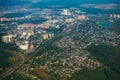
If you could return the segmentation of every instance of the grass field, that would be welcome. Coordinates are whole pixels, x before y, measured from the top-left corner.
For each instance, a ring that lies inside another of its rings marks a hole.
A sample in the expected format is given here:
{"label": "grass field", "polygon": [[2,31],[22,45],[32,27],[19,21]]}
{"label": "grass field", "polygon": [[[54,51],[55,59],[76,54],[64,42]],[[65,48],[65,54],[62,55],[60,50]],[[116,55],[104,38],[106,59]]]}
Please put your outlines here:
{"label": "grass field", "polygon": [[30,74],[31,74],[38,77],[39,78],[43,80],[55,80],[51,78],[53,77],[52,76],[43,71],[39,68],[36,68],[32,70],[31,69]]}
{"label": "grass field", "polygon": [[102,69],[88,70],[82,70],[77,72],[73,74],[71,78],[68,80],[119,80],[120,78],[120,76],[117,75],[113,73],[113,72],[106,68],[100,68]]}

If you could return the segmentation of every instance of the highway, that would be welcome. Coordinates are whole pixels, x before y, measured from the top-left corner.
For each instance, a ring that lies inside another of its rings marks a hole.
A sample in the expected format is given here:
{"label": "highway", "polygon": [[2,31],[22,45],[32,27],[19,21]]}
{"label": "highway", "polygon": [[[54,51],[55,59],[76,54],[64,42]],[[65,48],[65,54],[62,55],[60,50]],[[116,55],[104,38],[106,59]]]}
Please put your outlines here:
{"label": "highway", "polygon": [[[17,58],[18,62],[19,60],[22,62],[18,63],[20,62],[15,63],[13,66],[8,69],[2,74],[0,76],[0,80],[1,80],[9,76],[10,75],[17,69],[25,62],[25,58],[23,54],[21,53],[15,53],[19,55],[16,56],[18,56],[18,60]],[[13,52],[15,52],[14,50]]]}
{"label": "highway", "polygon": [[[24,62],[28,61],[29,59],[31,59],[35,54],[44,48],[47,47],[49,44],[52,44],[53,42],[56,41],[56,39],[63,35],[62,34],[61,35],[58,35],[52,39],[48,41],[44,45],[37,48],[31,55],[29,55],[27,57],[25,55],[19,52],[19,53],[15,51],[13,51],[13,52],[16,52],[18,55],[19,60],[22,61],[18,64],[18,63],[14,64],[13,66],[9,68],[7,71],[5,71],[2,75],[0,75],[0,80],[2,80],[4,79],[13,73],[13,72],[19,68],[24,64]],[[12,52],[12,51],[11,52]]]}
{"label": "highway", "polygon": [[24,63],[30,59],[37,53],[44,48],[51,44],[55,41],[57,40],[55,39],[62,37],[60,36],[64,36],[64,33],[68,31],[73,25],[75,25],[75,23],[73,24],[70,25],[72,26],[67,27],[63,32],[63,33],[56,36],[50,40],[46,42],[43,46],[38,47],[34,52],[26,57],[24,54],[19,52],[19,53],[15,51],[13,51],[13,52],[18,54],[18,58],[19,58],[21,62],[19,64],[15,64],[1,75],[0,76],[0,80],[1,80],[9,76],[10,75],[16,70],[21,67]]}

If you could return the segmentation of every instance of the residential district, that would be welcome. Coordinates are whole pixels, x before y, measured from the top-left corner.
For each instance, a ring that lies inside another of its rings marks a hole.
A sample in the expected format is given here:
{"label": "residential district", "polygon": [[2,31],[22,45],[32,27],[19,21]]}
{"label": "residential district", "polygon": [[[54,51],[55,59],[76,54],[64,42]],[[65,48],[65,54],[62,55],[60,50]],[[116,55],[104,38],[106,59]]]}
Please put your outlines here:
{"label": "residential district", "polygon": [[[14,10],[10,9],[6,10],[5,9],[3,14],[0,15],[10,14],[14,13],[18,15],[18,13],[24,13],[25,15],[21,17],[15,16],[17,17],[1,17],[0,20],[0,33],[1,33],[5,34],[2,36],[2,41],[6,43],[15,43],[21,50],[25,51],[24,55],[26,55],[37,53],[32,57],[30,57],[30,59],[16,70],[17,73],[22,74],[26,76],[36,80],[40,80],[40,78],[36,75],[30,72],[39,70],[44,72],[45,73],[50,73],[54,75],[71,77],[71,75],[77,71],[84,69],[93,70],[97,68],[102,67],[102,64],[94,58],[91,55],[87,50],[87,47],[92,44],[98,45],[100,43],[104,43],[108,45],[116,46],[120,48],[120,34],[117,32],[107,29],[108,27],[114,23],[120,23],[120,15],[118,14],[89,14],[77,8],[63,9],[56,9],[54,10],[50,9],[24,8],[19,9],[15,8]],[[38,51],[37,50],[43,46],[46,45],[42,50]],[[11,77],[12,80],[15,77]],[[53,78],[56,80],[56,77]]]}

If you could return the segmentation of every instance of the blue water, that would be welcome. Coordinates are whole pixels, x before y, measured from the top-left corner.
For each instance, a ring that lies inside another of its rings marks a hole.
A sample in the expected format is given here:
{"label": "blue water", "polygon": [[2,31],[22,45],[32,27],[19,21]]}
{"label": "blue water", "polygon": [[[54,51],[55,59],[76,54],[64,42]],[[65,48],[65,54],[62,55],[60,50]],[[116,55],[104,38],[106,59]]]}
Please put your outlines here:
{"label": "blue water", "polygon": [[106,28],[110,27],[110,23],[106,22],[99,22],[98,24],[102,27]]}

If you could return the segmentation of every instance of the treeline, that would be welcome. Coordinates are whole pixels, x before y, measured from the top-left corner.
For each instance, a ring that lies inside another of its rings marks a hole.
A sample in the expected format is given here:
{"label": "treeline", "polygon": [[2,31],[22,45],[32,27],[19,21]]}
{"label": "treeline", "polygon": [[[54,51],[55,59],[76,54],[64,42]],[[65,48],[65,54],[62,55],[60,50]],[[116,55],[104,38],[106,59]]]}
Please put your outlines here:
{"label": "treeline", "polygon": [[19,47],[14,43],[5,43],[0,41],[0,49],[9,50],[18,51],[19,49]]}
{"label": "treeline", "polygon": [[120,73],[120,62],[119,64],[120,58],[120,48],[106,45],[102,44],[98,45],[92,45],[94,44],[90,45],[87,49],[92,55],[93,56],[95,56],[97,60],[101,62],[105,65],[112,69],[114,71],[118,73],[119,75]]}

